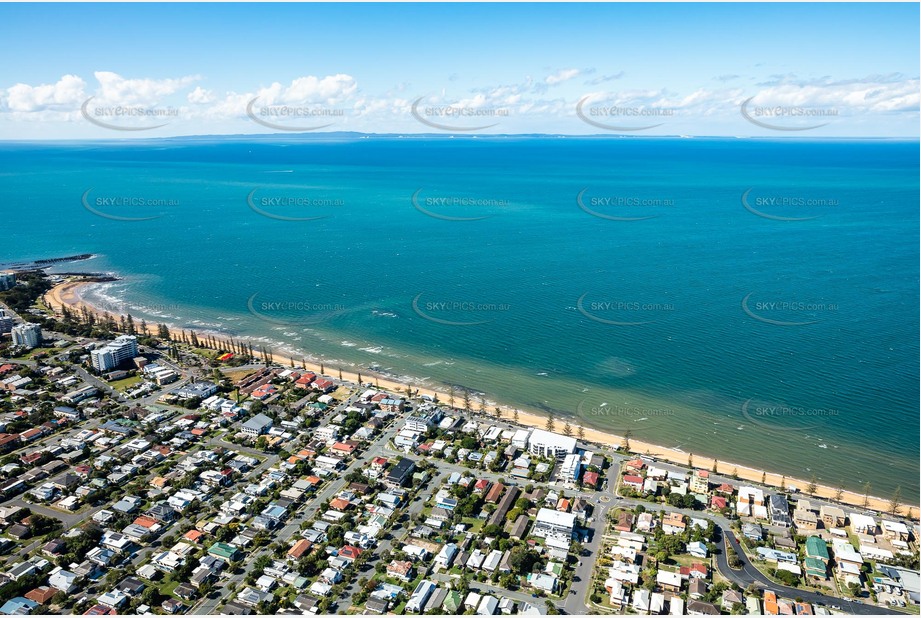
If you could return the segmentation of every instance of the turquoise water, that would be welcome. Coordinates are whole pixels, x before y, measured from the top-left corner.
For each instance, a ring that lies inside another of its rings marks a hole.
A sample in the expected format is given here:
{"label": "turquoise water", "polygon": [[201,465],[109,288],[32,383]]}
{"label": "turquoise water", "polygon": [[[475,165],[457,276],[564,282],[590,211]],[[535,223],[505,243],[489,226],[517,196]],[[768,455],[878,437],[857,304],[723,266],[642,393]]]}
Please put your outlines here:
{"label": "turquoise water", "polygon": [[277,349],[294,349],[351,369],[373,367],[420,384],[454,383],[485,392],[491,400],[576,417],[583,423],[692,452],[857,489],[869,479],[875,494],[886,496],[899,484],[905,496],[918,494],[918,142],[790,142],[759,140],[552,138],[363,138],[343,136],[309,140],[179,139],[135,143],[3,144],[0,153],[5,238],[0,262],[92,252],[99,257],[70,269],[115,272],[123,280],[94,290],[89,299],[154,320],[251,336]]}

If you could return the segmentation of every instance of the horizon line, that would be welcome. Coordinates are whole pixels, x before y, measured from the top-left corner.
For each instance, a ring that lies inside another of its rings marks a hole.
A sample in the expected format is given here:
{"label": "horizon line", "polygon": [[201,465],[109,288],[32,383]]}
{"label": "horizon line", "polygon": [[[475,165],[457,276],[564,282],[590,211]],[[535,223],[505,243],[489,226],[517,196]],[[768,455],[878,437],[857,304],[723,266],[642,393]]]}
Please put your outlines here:
{"label": "horizon line", "polygon": [[253,133],[197,134],[164,136],[126,137],[62,137],[0,138],[0,143],[73,142],[77,143],[94,142],[147,142],[167,140],[282,138],[294,141],[304,141],[317,140],[326,137],[383,138],[411,138],[462,139],[473,140],[487,138],[569,138],[632,139],[688,139],[735,140],[814,141],[894,141],[917,142],[921,141],[921,136],[816,136],[794,135],[689,135],[685,134],[643,135],[617,133],[613,134],[596,133],[586,134],[552,133],[480,133],[476,134],[462,133],[413,133],[399,132],[373,133],[357,131],[329,131],[308,133]]}

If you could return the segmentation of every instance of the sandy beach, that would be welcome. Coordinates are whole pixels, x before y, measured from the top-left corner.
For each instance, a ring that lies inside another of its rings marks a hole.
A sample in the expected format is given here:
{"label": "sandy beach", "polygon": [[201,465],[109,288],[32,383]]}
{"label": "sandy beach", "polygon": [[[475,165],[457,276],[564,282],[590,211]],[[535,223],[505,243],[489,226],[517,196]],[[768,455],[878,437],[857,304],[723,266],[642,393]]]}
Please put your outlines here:
{"label": "sandy beach", "polygon": [[[794,486],[804,495],[810,481],[781,475],[718,459],[715,470],[722,475],[733,475],[742,480],[760,484],[764,477],[764,484],[771,487]],[[63,306],[75,308],[85,307],[90,311],[101,316],[103,312],[82,300],[77,290],[91,282],[75,280],[58,284],[45,295],[45,302],[59,314]],[[629,443],[630,451],[640,455],[647,455],[662,460],[685,465],[689,463],[690,454],[630,438]],[[540,428],[546,428],[547,417],[530,411],[500,406],[502,419],[512,420],[517,410],[519,425]],[[623,445],[624,437],[582,426],[585,441],[616,448]],[[375,381],[382,389],[405,393],[408,386],[369,372],[362,372],[362,381]],[[286,366],[305,367],[320,374],[320,364],[273,353],[274,362]],[[864,494],[844,490],[839,502],[861,508],[864,503]],[[413,385],[414,391],[437,398],[442,403],[450,401],[449,393]],[[890,503],[888,499],[870,496],[868,502],[869,508],[881,512],[887,512]],[[709,470],[714,469],[714,460],[705,456],[693,454],[693,467]],[[834,487],[819,485],[813,495],[822,498],[833,500],[838,490]],[[899,513],[904,516],[910,508],[910,517],[917,518],[918,506],[906,503]],[[342,379],[358,382],[358,374],[342,369]],[[325,368],[325,374],[334,379],[338,378],[339,368],[330,366]],[[219,341],[228,342],[230,337],[216,335],[209,331],[208,335]],[[559,418],[554,429],[559,433],[567,419]],[[455,395],[455,404],[461,404],[462,396],[458,391]],[[575,434],[580,427],[569,420]],[[206,334],[196,330],[197,337]],[[487,412],[494,413],[494,408],[490,407]],[[173,336],[178,335],[173,328]]]}

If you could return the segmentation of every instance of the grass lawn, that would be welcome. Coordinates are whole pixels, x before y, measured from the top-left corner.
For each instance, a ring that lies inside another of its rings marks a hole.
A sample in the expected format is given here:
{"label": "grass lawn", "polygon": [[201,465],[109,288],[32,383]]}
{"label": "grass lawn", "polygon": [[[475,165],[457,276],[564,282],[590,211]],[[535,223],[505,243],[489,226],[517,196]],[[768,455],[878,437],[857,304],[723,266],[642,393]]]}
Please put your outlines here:
{"label": "grass lawn", "polygon": [[191,347],[191,351],[201,356],[206,357],[210,359],[215,359],[219,355],[218,351],[204,348],[199,348]]}
{"label": "grass lawn", "polygon": [[143,381],[141,375],[136,375],[119,380],[116,380],[108,383],[109,386],[120,391],[125,391]]}
{"label": "grass lawn", "polygon": [[31,359],[37,355],[43,354],[46,355],[50,355],[55,350],[48,348],[37,347],[30,350],[20,355],[13,357],[15,359]]}
{"label": "grass lawn", "polygon": [[251,369],[247,370],[230,370],[223,372],[226,376],[235,382],[251,374],[255,373],[255,371]]}
{"label": "grass lawn", "polygon": [[182,582],[176,581],[172,581],[165,583],[161,584],[158,589],[161,594],[170,596],[176,598],[174,592],[175,588]]}
{"label": "grass lawn", "polygon": [[696,563],[703,563],[709,566],[711,562],[709,558],[706,559],[696,558],[688,554],[679,554],[681,555],[670,556],[669,560],[680,566],[685,566],[689,567]]}
{"label": "grass lawn", "polygon": [[601,601],[597,603],[591,602],[591,592],[589,595],[589,603],[613,612],[620,610],[610,603],[610,594],[602,587],[595,587],[593,590],[594,593],[601,597]]}
{"label": "grass lawn", "polygon": [[480,529],[484,526],[484,520],[478,518],[466,517],[462,519],[462,523],[470,526],[466,534],[474,534],[478,533]]}
{"label": "grass lawn", "polygon": [[34,302],[32,306],[39,309],[51,313],[51,308],[45,304],[41,297],[38,297]]}

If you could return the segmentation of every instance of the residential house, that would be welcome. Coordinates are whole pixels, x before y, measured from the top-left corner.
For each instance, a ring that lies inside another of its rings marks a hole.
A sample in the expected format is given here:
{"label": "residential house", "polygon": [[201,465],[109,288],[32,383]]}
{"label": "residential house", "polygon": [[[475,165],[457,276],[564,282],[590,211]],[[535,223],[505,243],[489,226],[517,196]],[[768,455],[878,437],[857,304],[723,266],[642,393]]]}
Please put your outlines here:
{"label": "residential house", "polygon": [[845,525],[846,519],[845,513],[842,508],[830,505],[822,505],[820,508],[820,517],[826,529],[841,527]]}

